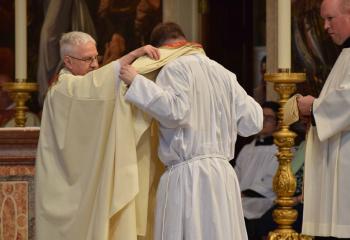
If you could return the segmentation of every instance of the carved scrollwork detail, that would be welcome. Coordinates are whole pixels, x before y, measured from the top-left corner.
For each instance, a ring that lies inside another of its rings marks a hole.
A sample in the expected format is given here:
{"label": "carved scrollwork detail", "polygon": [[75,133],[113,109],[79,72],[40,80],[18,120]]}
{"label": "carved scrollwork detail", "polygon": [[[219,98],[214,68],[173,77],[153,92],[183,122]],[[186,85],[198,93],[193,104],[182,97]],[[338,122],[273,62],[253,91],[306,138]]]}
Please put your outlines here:
{"label": "carved scrollwork detail", "polygon": [[310,236],[304,235],[300,235],[297,233],[296,232],[292,233],[282,233],[270,232],[268,239],[271,240],[313,240],[314,238]]}
{"label": "carved scrollwork detail", "polygon": [[282,147],[290,147],[294,146],[294,138],[296,137],[292,136],[294,137],[277,137],[279,136],[275,137],[274,141],[277,146]]}
{"label": "carved scrollwork detail", "polygon": [[293,195],[295,191],[296,187],[296,181],[295,177],[292,172],[289,165],[280,165],[276,174],[274,177],[273,182],[273,188],[275,192],[276,192],[278,196],[285,196],[289,197]]}
{"label": "carved scrollwork detail", "polygon": [[299,234],[295,232],[288,233],[282,232],[270,232],[268,238],[270,240],[299,240]]}
{"label": "carved scrollwork detail", "polygon": [[296,220],[297,216],[297,211],[291,208],[292,209],[285,209],[281,210],[279,209],[275,209],[273,212],[273,217],[279,219],[286,219],[290,220],[288,219]]}
{"label": "carved scrollwork detail", "polygon": [[281,96],[281,99],[288,99],[290,95],[296,91],[296,85],[294,84],[276,84],[274,88]]}
{"label": "carved scrollwork detail", "polygon": [[288,164],[291,160],[293,156],[293,155],[290,150],[285,150],[287,151],[280,151],[275,155],[278,157],[280,164]]}

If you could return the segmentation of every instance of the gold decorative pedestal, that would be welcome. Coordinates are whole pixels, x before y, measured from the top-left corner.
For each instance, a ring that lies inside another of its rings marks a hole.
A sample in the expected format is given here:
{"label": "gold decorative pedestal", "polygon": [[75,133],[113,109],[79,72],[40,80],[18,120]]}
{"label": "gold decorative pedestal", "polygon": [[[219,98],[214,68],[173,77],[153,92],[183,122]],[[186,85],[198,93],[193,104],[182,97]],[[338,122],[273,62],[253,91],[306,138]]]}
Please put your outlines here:
{"label": "gold decorative pedestal", "polygon": [[8,83],[3,83],[3,89],[9,92],[12,99],[16,104],[16,108],[15,119],[16,127],[24,127],[26,122],[26,117],[25,113],[27,109],[26,105],[25,104],[28,99],[30,99],[30,93],[38,90],[38,86],[36,83],[18,82],[6,82]]}
{"label": "gold decorative pedestal", "polygon": [[293,207],[295,204],[292,198],[296,189],[296,180],[291,169],[291,161],[293,156],[291,149],[294,145],[294,139],[297,135],[288,129],[289,126],[283,123],[283,111],[282,109],[285,103],[296,90],[296,84],[305,81],[306,77],[304,73],[300,73],[278,72],[280,73],[265,74],[264,79],[267,81],[274,83],[274,88],[278,93],[280,97],[280,107],[278,115],[280,129],[274,135],[274,141],[278,148],[277,158],[278,156],[279,166],[277,172],[273,180],[273,189],[277,196],[275,203],[277,204],[278,208],[273,211],[273,220],[278,224],[278,228],[272,232],[269,233],[268,238],[270,240],[287,240],[308,239],[312,239],[312,237],[300,235],[292,227],[293,222],[297,219],[297,211]]}

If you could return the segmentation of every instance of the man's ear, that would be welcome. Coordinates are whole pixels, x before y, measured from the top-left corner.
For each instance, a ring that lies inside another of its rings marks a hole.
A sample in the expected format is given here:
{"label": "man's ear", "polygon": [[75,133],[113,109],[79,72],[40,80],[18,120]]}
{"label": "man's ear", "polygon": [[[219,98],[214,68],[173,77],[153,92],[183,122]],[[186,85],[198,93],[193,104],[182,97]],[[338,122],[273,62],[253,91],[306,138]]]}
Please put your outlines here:
{"label": "man's ear", "polygon": [[72,61],[70,57],[68,56],[64,56],[64,57],[63,61],[66,68],[70,70],[72,69]]}

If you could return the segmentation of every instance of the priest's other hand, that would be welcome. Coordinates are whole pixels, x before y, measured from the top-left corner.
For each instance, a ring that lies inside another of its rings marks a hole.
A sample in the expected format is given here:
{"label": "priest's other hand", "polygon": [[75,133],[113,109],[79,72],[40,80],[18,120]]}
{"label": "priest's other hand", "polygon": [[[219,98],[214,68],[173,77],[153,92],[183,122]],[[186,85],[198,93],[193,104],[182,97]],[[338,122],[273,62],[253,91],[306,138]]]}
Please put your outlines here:
{"label": "priest's other hand", "polygon": [[155,60],[159,60],[160,56],[159,50],[151,45],[146,45],[144,46],[139,48],[135,50],[134,49],[135,58],[145,55],[149,56],[151,59]]}
{"label": "priest's other hand", "polygon": [[134,67],[133,67],[130,65],[125,65],[121,67],[120,74],[120,78],[125,84],[129,86],[130,85],[137,74],[137,72]]}
{"label": "priest's other hand", "polygon": [[127,65],[132,63],[135,59],[144,55],[148,55],[151,59],[156,60],[157,60],[160,58],[160,54],[158,49],[150,45],[145,45],[147,46],[144,46],[134,50],[131,52],[125,55],[119,59],[121,67],[122,66]]}
{"label": "priest's other hand", "polygon": [[158,48],[156,48],[151,45],[147,45],[143,47],[143,49],[144,53],[150,57],[151,58],[155,60],[159,60],[160,56],[160,52],[159,52]]}
{"label": "priest's other hand", "polygon": [[311,110],[312,105],[315,98],[313,96],[307,95],[309,96],[302,96],[297,98],[297,103],[300,114],[304,116],[310,116]]}

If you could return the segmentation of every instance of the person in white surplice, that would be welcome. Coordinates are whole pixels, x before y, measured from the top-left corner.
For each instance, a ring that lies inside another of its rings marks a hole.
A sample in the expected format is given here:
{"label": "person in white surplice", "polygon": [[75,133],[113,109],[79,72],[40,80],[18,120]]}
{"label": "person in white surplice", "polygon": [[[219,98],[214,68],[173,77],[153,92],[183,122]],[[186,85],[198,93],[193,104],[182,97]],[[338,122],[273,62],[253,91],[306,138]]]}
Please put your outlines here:
{"label": "person in white surplice", "polygon": [[350,238],[350,116],[350,0],[323,0],[321,7],[321,15],[324,20],[324,27],[332,39],[337,45],[341,45],[343,49],[325,83],[319,97],[315,98],[311,96],[299,97],[297,101],[300,114],[311,118],[312,125],[308,133],[306,149],[305,167],[303,233],[309,235],[326,237],[330,236],[340,238]]}
{"label": "person in white surplice", "polygon": [[[158,152],[160,160],[166,165],[167,170],[162,176],[158,188],[154,240],[232,240],[246,240],[247,238],[242,209],[239,184],[235,173],[228,160],[234,157],[235,144],[237,135],[247,136],[258,133],[262,129],[263,117],[262,110],[258,103],[248,95],[238,83],[235,75],[216,62],[207,58],[203,51],[197,53],[181,56],[165,65],[158,74],[155,83],[140,75],[132,66],[127,65],[121,69],[121,79],[129,86],[124,98],[151,115],[159,122],[159,132],[160,140]],[[176,23],[163,23],[156,26],[151,35],[151,44],[155,46],[182,46],[188,44],[182,31]]]}

